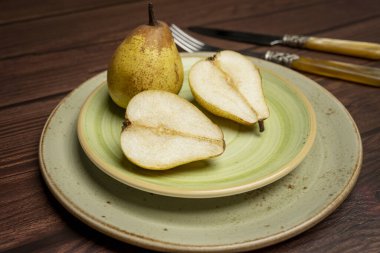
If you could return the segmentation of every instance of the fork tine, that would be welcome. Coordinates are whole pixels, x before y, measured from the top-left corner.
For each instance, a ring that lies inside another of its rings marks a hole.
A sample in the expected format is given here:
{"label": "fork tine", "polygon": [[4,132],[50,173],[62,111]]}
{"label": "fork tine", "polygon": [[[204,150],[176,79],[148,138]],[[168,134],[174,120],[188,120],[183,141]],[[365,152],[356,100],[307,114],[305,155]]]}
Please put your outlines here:
{"label": "fork tine", "polygon": [[196,39],[185,32],[177,26],[174,23],[173,25],[172,23],[171,28],[174,28],[170,30],[177,32],[178,35],[182,35],[182,37],[185,37],[188,41],[188,42],[198,46],[201,47],[205,46],[205,43],[202,42]]}
{"label": "fork tine", "polygon": [[171,27],[170,26],[170,30],[171,30],[175,41],[177,41],[176,43],[184,49],[189,52],[199,51],[200,49],[198,45],[194,45],[194,44],[189,42],[187,38],[183,37],[179,32]]}
{"label": "fork tine", "polygon": [[194,38],[185,32],[177,26],[173,24],[169,27],[172,32],[172,34],[177,45],[181,47],[183,49],[188,52],[207,51],[219,51],[223,49],[217,47],[206,44]]}
{"label": "fork tine", "polygon": [[185,44],[182,42],[178,40],[177,40],[176,36],[173,35],[175,44],[176,44],[180,47],[187,52],[191,52],[190,53],[197,51],[190,48]]}
{"label": "fork tine", "polygon": [[[188,49],[192,51],[199,51],[202,47],[198,45],[195,45],[191,43],[184,37],[179,34],[177,33],[179,32],[172,30],[173,36],[177,44],[179,45],[184,49]],[[183,47],[187,47],[185,48]]]}

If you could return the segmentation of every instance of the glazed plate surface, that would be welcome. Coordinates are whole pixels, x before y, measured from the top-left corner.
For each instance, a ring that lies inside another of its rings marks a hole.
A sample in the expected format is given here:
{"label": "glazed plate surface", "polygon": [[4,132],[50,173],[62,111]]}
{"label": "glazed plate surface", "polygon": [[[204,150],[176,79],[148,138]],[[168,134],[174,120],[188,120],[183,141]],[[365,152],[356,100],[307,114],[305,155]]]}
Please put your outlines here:
{"label": "glazed plate surface", "polygon": [[[106,173],[119,181],[136,188],[153,193],[170,196],[192,198],[204,198],[225,196],[237,194],[259,188],[273,182],[286,175],[291,171],[305,158],[313,143],[316,133],[316,120],[312,106],[305,96],[290,82],[269,70],[261,67],[260,72],[262,76],[264,92],[270,111],[270,117],[265,122],[265,132],[259,133],[257,126],[247,127],[213,115],[203,110],[210,119],[222,128],[225,137],[226,149],[221,156],[211,159],[186,164],[170,170],[160,171],[147,170],[136,166],[127,160],[120,147],[120,134],[125,111],[115,105],[108,95],[106,81],[98,82],[99,86],[86,100],[81,110],[78,121],[78,137],[83,148],[88,157],[101,169]],[[198,108],[203,109],[194,100],[188,85],[187,75],[191,65],[202,58],[196,57],[183,57],[183,63],[185,71],[185,79],[183,87],[179,95],[194,103]]]}
{"label": "glazed plate surface", "polygon": [[[265,187],[244,193],[225,197],[202,199],[178,198],[154,194],[131,187],[112,178],[96,167],[83,150],[78,140],[77,131],[78,115],[85,100],[105,79],[105,72],[84,83],[65,98],[52,113],[42,134],[40,145],[40,160],[43,177],[52,192],[68,211],[90,226],[110,236],[132,244],[147,248],[165,251],[216,252],[242,251],[264,247],[285,240],[306,230],[320,221],[336,209],[348,195],[353,188],[360,171],[362,159],[362,148],[360,136],[353,120],[342,104],[327,91],[311,80],[296,72],[268,62],[253,59],[258,66],[297,86],[311,103],[315,111],[318,128],[314,144],[305,159],[288,175]],[[206,56],[204,54],[184,54],[184,57]],[[272,129],[269,121],[267,127],[268,133]]]}

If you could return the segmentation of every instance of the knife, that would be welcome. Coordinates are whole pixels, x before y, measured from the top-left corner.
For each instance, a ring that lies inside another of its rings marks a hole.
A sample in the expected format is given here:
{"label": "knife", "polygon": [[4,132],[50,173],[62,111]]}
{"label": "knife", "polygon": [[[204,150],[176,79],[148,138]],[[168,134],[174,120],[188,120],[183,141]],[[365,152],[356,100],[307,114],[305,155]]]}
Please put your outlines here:
{"label": "knife", "polygon": [[313,50],[321,51],[352,56],[376,60],[380,60],[380,44],[376,43],[363,42],[337,39],[315,37],[298,35],[288,35],[281,36],[252,33],[234,31],[201,27],[195,26],[189,28],[189,30],[195,32],[205,35],[230,40],[249,43],[266,46],[281,45],[299,48],[305,48]]}

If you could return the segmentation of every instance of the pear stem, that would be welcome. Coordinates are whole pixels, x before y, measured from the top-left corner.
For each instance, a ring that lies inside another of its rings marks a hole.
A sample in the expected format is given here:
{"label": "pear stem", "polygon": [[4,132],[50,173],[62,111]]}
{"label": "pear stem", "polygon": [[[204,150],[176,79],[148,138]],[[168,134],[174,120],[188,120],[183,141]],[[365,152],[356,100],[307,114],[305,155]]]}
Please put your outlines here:
{"label": "pear stem", "polygon": [[123,122],[122,129],[123,132],[124,130],[124,129],[128,127],[130,124],[131,126],[131,122],[127,119],[126,118]]}
{"label": "pear stem", "polygon": [[148,4],[149,21],[149,25],[152,26],[153,26],[157,25],[157,21],[154,15],[153,5],[151,1],[149,1]]}
{"label": "pear stem", "polygon": [[207,58],[207,60],[212,61],[214,61],[217,55],[218,54],[215,54]]}
{"label": "pear stem", "polygon": [[259,131],[262,132],[265,130],[264,125],[264,121],[263,120],[259,120],[258,122],[259,126]]}

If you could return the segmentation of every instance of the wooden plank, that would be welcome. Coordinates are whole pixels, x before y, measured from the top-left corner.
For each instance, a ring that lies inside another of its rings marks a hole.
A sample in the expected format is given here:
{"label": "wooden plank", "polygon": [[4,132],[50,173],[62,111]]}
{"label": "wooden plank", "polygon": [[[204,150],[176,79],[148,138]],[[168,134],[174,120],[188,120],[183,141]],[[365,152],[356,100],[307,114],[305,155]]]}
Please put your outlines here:
{"label": "wooden plank", "polygon": [[18,177],[11,177],[1,180],[2,191],[0,193],[2,212],[0,212],[0,222],[2,243],[0,245],[0,251],[2,251],[17,244],[32,238],[37,231],[44,231],[43,234],[48,234],[57,228],[55,227],[62,227],[64,226],[56,215],[54,215],[55,211],[54,209],[50,208],[40,181],[38,171],[34,170],[33,172],[26,173],[18,175]]}
{"label": "wooden plank", "polygon": [[[109,42],[101,42],[93,44],[88,48],[85,46],[77,45],[66,55],[65,50],[56,52],[46,52],[42,55],[38,54],[33,54],[28,56],[0,61],[0,67],[5,74],[0,78],[0,82],[4,84],[0,89],[0,95],[6,92],[8,96],[3,96],[3,100],[0,103],[0,107],[33,99],[39,94],[41,96],[49,95],[51,90],[57,88],[57,92],[67,91],[84,80],[89,77],[84,70],[96,68],[97,69],[105,69],[114,49],[121,40],[117,40]],[[77,76],[81,73],[85,77],[73,80],[72,77]],[[17,83],[23,83],[23,89],[17,89]],[[230,5],[226,5],[224,12],[231,11]],[[261,11],[267,11],[272,6],[264,6]],[[40,94],[35,88],[37,87],[43,88]],[[39,45],[44,48],[48,45]],[[102,61],[96,61],[100,57]],[[16,66],[28,66],[21,68]],[[64,66],[70,67],[67,70]],[[82,36],[77,34],[74,36]],[[72,64],[75,60],[76,64]],[[35,47],[33,50],[37,50]]]}
{"label": "wooden plank", "polygon": [[[31,57],[21,58],[5,61],[0,61],[0,68],[4,73],[0,78],[2,85],[0,88],[0,107],[7,106],[35,99],[41,97],[67,92],[71,90],[87,79],[98,73],[100,71],[106,69],[113,52],[118,44],[112,42],[95,45],[84,48],[79,48],[48,54],[38,55]],[[27,66],[22,68],[18,68],[14,66]]]}
{"label": "wooden plank", "polygon": [[104,235],[99,232],[92,229],[67,212],[52,195],[42,180],[37,170],[17,176],[1,180],[0,186],[3,190],[0,193],[0,197],[2,209],[0,213],[0,225],[1,237],[0,252],[6,252],[95,252],[111,250],[127,252],[135,252],[138,248],[115,240]]}
{"label": "wooden plank", "polygon": [[40,137],[44,125],[50,113],[62,97],[61,95],[50,99],[37,101],[33,103],[25,104],[8,108],[2,111],[2,116],[0,119],[0,137],[2,145],[0,147],[0,178],[4,178],[16,174],[24,173],[28,171],[38,169],[38,150]]}
{"label": "wooden plank", "polygon": [[[28,55],[32,55],[62,50],[69,48],[78,47],[112,41],[119,41],[123,39],[129,31],[139,25],[147,23],[148,20],[145,0],[144,2],[132,3],[127,5],[113,6],[106,8],[98,9],[86,12],[76,13],[44,19],[26,23],[17,23],[13,25],[4,26],[0,27],[0,34],[2,34],[2,40],[0,40],[0,59],[6,59]],[[242,0],[238,5],[234,5],[232,0],[219,2],[217,1],[210,1],[206,3],[208,11],[206,13],[199,8],[205,2],[201,0],[188,1],[181,3],[166,0],[156,1],[156,16],[160,19],[170,22],[181,24],[197,24],[198,20],[215,21],[227,18],[235,18],[249,15],[266,13],[280,10],[280,5],[268,4],[259,5],[248,0]],[[288,8],[306,5],[296,0],[287,0]],[[326,4],[326,0],[314,0],[308,2],[307,6],[313,6],[313,4]],[[178,15],[179,10],[187,10],[183,13]],[[215,11],[209,13],[210,9]],[[128,13],[133,13],[133,15],[128,15]]]}
{"label": "wooden plank", "polygon": [[125,4],[137,1],[135,0],[110,0],[106,1],[102,0],[94,0],[90,1],[82,0],[73,1],[55,0],[34,0],[33,2],[26,0],[2,0],[0,3],[0,13],[0,26],[23,22],[50,17],[61,16],[70,13],[74,13],[86,11],[118,5]]}
{"label": "wooden plank", "polygon": [[[236,29],[244,31],[253,31],[258,33],[281,34],[307,34],[315,32],[319,30],[341,26],[347,27],[350,23],[363,20],[361,19],[372,18],[380,16],[380,11],[378,7],[378,1],[374,0],[366,1],[364,5],[362,2],[343,0],[338,0],[336,1],[317,4],[299,9],[290,10],[277,13],[277,12],[261,16],[262,15],[254,15],[233,20],[225,20],[221,22],[211,24],[214,26],[222,24],[226,28]],[[246,20],[250,20],[252,22],[246,22]],[[346,8],[348,4],[350,8]]]}
{"label": "wooden plank", "polygon": [[[232,21],[228,20],[216,23],[209,23],[205,22],[204,26],[226,29],[277,35],[288,34],[298,34],[326,36],[336,38],[358,40],[380,43],[380,33],[377,21],[371,20],[379,20],[380,14],[378,6],[378,1],[366,1],[365,5],[359,2],[350,3],[350,8],[344,8],[348,1],[335,1],[324,4],[320,4],[300,9],[289,10],[285,12],[275,13],[262,16],[255,16],[243,17]],[[237,42],[230,42],[223,40],[197,34],[193,34],[200,39],[216,45],[224,45],[227,47]],[[369,23],[373,23],[374,28],[362,28]],[[346,32],[340,35],[340,28]],[[359,23],[363,27],[354,26]],[[346,29],[352,26],[353,30]],[[323,17],[320,16],[323,12]]]}

